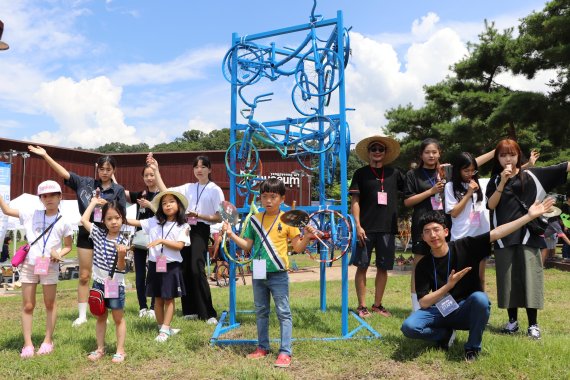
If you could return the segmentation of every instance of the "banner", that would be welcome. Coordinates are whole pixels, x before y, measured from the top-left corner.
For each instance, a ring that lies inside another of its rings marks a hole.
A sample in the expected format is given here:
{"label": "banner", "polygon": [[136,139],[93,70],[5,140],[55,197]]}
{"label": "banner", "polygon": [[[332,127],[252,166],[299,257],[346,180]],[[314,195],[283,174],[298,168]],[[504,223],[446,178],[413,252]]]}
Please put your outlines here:
{"label": "banner", "polygon": [[[11,168],[11,164],[3,162],[0,162],[0,195],[7,204],[10,200],[10,188]],[[7,229],[8,221],[8,216],[4,215],[0,209],[0,240],[3,244]]]}

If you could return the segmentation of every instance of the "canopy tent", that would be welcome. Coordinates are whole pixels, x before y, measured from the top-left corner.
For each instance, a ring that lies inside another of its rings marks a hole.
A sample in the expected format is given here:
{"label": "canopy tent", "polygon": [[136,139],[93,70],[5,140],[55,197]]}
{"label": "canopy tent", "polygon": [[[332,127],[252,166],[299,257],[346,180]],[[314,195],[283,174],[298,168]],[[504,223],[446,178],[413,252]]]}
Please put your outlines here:
{"label": "canopy tent", "polygon": [[[26,193],[24,193],[9,202],[9,206],[14,209],[23,210],[32,210],[43,209],[44,207],[38,196]],[[77,232],[81,217],[76,200],[62,200],[60,204],[60,211],[71,223],[75,232]],[[25,233],[24,227],[20,223],[19,219],[14,217],[8,217],[7,228],[8,231],[19,231],[22,237]],[[132,204],[127,204],[127,218],[132,219],[136,219],[136,205]],[[13,247],[11,258],[15,254],[18,240],[18,234],[14,232]],[[123,228],[131,233],[134,231],[134,228],[129,226],[124,226]]]}

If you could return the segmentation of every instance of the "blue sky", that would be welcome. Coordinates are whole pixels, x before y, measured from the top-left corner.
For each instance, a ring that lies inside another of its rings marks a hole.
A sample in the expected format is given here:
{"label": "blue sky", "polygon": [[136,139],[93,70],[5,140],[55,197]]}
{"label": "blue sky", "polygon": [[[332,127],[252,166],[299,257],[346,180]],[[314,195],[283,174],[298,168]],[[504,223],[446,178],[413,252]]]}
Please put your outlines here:
{"label": "blue sky", "polygon": [[[11,48],[0,53],[0,135],[7,138],[27,140],[62,146],[93,148],[109,142],[118,141],[129,144],[145,142],[151,145],[172,140],[188,129],[199,129],[205,132],[229,126],[229,85],[221,75],[221,61],[230,44],[232,31],[242,35],[262,32],[307,22],[312,4],[311,0],[292,0],[285,2],[251,1],[135,0],[0,0],[0,18],[6,23],[3,39]],[[343,10],[345,25],[353,27],[351,37],[353,55],[346,71],[347,106],[357,109],[349,115],[353,143],[370,134],[379,133],[385,124],[384,111],[400,104],[422,105],[422,85],[437,83],[449,74],[448,66],[467,54],[466,41],[474,41],[483,28],[483,19],[496,21],[498,28],[516,26],[520,18],[544,7],[544,1],[523,0],[479,1],[417,0],[409,1],[354,0],[320,0],[316,12],[328,18],[336,17],[336,10]],[[285,83],[259,83],[250,95],[270,91],[276,92],[273,102],[264,104],[256,115],[259,120],[281,119],[292,114]],[[499,80],[513,88],[543,90],[548,79],[554,73],[541,73],[533,82],[506,74]],[[299,36],[278,37],[278,43],[293,45],[301,40]]]}

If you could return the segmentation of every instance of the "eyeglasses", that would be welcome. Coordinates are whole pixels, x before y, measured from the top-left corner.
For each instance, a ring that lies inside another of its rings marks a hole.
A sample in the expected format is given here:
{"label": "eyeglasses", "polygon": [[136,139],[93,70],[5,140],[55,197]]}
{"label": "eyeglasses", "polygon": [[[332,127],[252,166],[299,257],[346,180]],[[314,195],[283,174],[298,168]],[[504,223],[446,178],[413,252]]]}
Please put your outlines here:
{"label": "eyeglasses", "polygon": [[429,229],[425,229],[422,231],[423,235],[430,236],[433,234],[437,234],[436,235],[442,232],[444,228],[438,227],[435,228]]}
{"label": "eyeglasses", "polygon": [[463,171],[466,173],[474,176],[478,174],[478,170],[468,170],[464,169]]}
{"label": "eyeglasses", "polygon": [[386,151],[386,148],[382,146],[373,146],[368,149],[369,152],[373,152],[373,153],[377,152],[381,153]]}

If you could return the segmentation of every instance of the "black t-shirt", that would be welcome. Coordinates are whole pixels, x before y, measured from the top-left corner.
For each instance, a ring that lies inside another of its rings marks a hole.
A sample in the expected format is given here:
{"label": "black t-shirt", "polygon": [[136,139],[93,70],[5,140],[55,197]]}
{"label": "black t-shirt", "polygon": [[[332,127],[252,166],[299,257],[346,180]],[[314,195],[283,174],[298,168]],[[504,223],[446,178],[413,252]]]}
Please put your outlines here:
{"label": "black t-shirt", "polygon": [[147,199],[150,203],[159,192],[151,192],[147,190],[144,190],[140,192],[129,192],[130,196],[129,202],[132,204],[136,204],[137,212],[137,219],[139,220],[148,219],[154,216],[156,214],[149,208],[141,208],[137,201],[139,199]]}
{"label": "black t-shirt", "polygon": [[[543,200],[546,194],[555,187],[565,183],[567,179],[567,167],[568,163],[562,163],[556,165],[545,167],[522,170],[519,175],[509,179],[506,184],[498,204],[494,211],[491,223],[493,228],[507,223],[517,219],[525,215],[527,211],[523,209],[514,196],[514,194],[529,207],[537,200]],[[522,244],[537,248],[542,246],[542,238],[529,232],[527,228],[522,228],[500,239],[495,242],[495,248],[502,248]],[[496,190],[497,186],[500,181],[500,175],[496,175],[492,177],[487,186],[486,192],[487,200],[491,197]]]}
{"label": "black t-shirt", "polygon": [[[416,292],[419,299],[436,290],[446,284],[449,273],[453,270],[457,272],[467,267],[473,268],[454,286],[450,293],[456,301],[461,301],[476,291],[482,291],[479,275],[479,262],[491,254],[490,233],[489,232],[473,237],[469,236],[448,243],[449,250],[447,255],[436,259],[431,253],[425,256],[418,262],[415,273]],[[437,289],[436,284],[435,278],[437,278]],[[437,277],[433,277],[435,272]]]}
{"label": "black t-shirt", "polygon": [[[76,193],[79,210],[80,214],[82,215],[88,207],[96,187],[101,189],[100,196],[102,198],[109,202],[115,200],[126,210],[126,200],[124,188],[120,185],[114,182],[110,187],[104,190],[100,180],[85,176],[80,176],[73,172],[69,172],[71,178],[64,180],[64,184],[73,189]],[[93,215],[92,213],[90,220],[93,221]]]}
{"label": "black t-shirt", "polygon": [[[398,232],[398,216],[397,212],[398,200],[398,192],[403,192],[405,181],[403,173],[398,168],[386,167],[373,169],[368,165],[355,170],[349,191],[351,195],[358,195],[360,208],[360,223],[366,232],[379,232],[395,234]],[[378,205],[378,192],[383,191],[387,193],[387,205]]]}
{"label": "black t-shirt", "polygon": [[[404,195],[406,199],[418,194],[420,194],[432,188],[437,182],[437,176],[436,169],[417,168],[409,171],[406,175],[406,183]],[[412,222],[412,241],[415,242],[422,241],[421,232],[419,225],[419,218],[427,211],[432,211],[433,209],[430,196],[413,207]],[[450,215],[446,214],[444,208],[444,192],[438,194],[441,196],[443,210],[438,210],[446,219],[447,227],[451,230],[451,219]],[[450,181],[452,168],[451,164],[444,167],[446,179]]]}

